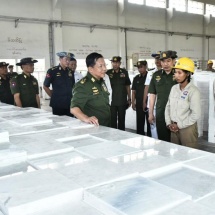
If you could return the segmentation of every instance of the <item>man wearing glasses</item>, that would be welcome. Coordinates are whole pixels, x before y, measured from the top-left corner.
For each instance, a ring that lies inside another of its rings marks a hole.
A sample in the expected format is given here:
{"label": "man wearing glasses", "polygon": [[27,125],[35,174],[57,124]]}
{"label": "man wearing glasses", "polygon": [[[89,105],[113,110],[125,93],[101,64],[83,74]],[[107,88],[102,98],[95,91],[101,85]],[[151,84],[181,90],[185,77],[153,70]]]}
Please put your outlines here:
{"label": "man wearing glasses", "polygon": [[110,121],[111,119],[110,114],[109,97],[109,93],[106,85],[103,79],[105,77],[106,69],[106,65],[103,57],[100,53],[93,52],[86,57],[86,63],[88,70],[87,75],[78,82],[75,86],[73,90],[73,97],[71,101],[71,113],[76,117],[82,121],[88,123],[96,125],[101,125],[105,126],[110,127]]}
{"label": "man wearing glasses", "polygon": [[[44,86],[43,87],[45,91],[51,98],[50,103],[51,108],[52,106],[52,111],[54,115],[58,115],[60,116],[62,115],[73,116],[70,112],[70,103],[72,96],[72,89],[75,83],[74,73],[68,68],[69,66],[70,61],[71,57],[75,57],[72,53],[64,52],[60,52],[56,54],[59,58],[59,65],[49,69],[47,72],[44,82]],[[50,89],[50,85],[52,85],[52,89]]]}

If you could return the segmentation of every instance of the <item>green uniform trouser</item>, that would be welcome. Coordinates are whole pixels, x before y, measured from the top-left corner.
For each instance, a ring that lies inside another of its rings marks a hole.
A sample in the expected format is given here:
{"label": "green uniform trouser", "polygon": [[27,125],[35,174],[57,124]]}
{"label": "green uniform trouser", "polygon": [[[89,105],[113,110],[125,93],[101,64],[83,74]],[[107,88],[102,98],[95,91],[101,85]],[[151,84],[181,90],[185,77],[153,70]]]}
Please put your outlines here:
{"label": "green uniform trouser", "polygon": [[171,132],[171,142],[177,144],[194,148],[198,148],[198,146],[197,142],[198,136],[197,123],[194,124],[186,128],[182,129],[180,129],[177,133]]}
{"label": "green uniform trouser", "polygon": [[170,142],[170,133],[171,133],[169,129],[167,127],[165,121],[165,115],[164,117],[165,107],[164,109],[162,108],[156,108],[156,125],[157,129],[158,139],[161,140],[165,141]]}

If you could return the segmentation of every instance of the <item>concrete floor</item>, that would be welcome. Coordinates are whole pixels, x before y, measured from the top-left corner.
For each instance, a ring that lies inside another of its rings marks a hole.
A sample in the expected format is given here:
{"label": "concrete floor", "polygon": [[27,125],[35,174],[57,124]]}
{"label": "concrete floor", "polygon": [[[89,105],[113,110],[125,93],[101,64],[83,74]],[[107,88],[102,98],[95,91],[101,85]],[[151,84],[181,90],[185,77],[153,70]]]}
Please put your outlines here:
{"label": "concrete floor", "polygon": [[[208,133],[206,132],[204,132],[202,137],[199,137],[198,141],[199,145],[199,149],[202,150],[210,152],[215,153],[215,143],[211,143],[207,141],[208,137]],[[50,100],[46,100],[42,98],[41,99],[41,108],[47,111],[51,111],[51,107],[49,105]],[[134,133],[136,132],[135,130],[127,129],[126,130],[126,131]]]}

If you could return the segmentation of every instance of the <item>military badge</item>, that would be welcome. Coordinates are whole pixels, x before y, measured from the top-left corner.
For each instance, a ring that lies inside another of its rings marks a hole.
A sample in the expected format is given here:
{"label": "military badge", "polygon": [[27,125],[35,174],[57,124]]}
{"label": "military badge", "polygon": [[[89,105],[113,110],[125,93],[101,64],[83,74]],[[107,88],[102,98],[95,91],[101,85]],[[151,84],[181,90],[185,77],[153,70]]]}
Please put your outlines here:
{"label": "military badge", "polygon": [[105,92],[106,91],[107,93],[108,90],[105,84],[103,82],[102,86]]}
{"label": "military badge", "polygon": [[50,74],[48,72],[46,75],[46,78],[50,78]]}
{"label": "military badge", "polygon": [[93,91],[93,95],[95,95],[99,94],[99,91],[97,87],[93,87],[92,90]]}
{"label": "military badge", "polygon": [[86,78],[82,78],[84,79],[81,79],[80,83],[83,84],[86,82]]}
{"label": "military badge", "polygon": [[162,56],[164,58],[166,58],[166,53],[163,53]]}
{"label": "military badge", "polygon": [[56,76],[61,76],[61,73],[57,73]]}
{"label": "military badge", "polygon": [[33,82],[35,81],[31,82],[34,84],[32,85],[37,85],[37,82]]}
{"label": "military badge", "polygon": [[126,74],[122,73],[121,72],[120,77],[124,78],[126,76],[124,75]]}
{"label": "military badge", "polygon": [[73,75],[71,71],[68,73],[69,77],[72,77]]}
{"label": "military badge", "polygon": [[95,82],[95,80],[92,76],[91,81],[94,82]]}
{"label": "military badge", "polygon": [[11,82],[11,87],[15,87],[16,86],[16,82]]}
{"label": "military badge", "polygon": [[162,79],[161,78],[160,76],[156,76],[155,80],[158,82]]}
{"label": "military badge", "polygon": [[113,74],[111,74],[110,73],[109,78],[113,78]]}

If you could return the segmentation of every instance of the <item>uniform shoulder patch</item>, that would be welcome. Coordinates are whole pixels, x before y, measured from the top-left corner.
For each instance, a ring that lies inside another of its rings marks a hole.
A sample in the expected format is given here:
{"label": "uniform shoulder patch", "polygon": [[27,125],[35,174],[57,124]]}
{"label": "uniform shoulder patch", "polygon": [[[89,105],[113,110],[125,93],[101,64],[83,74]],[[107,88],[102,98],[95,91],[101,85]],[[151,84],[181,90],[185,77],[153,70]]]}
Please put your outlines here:
{"label": "uniform shoulder patch", "polygon": [[59,67],[57,66],[55,66],[50,69],[53,70]]}
{"label": "uniform shoulder patch", "polygon": [[82,78],[80,81],[81,84],[85,84],[87,80],[86,78]]}

